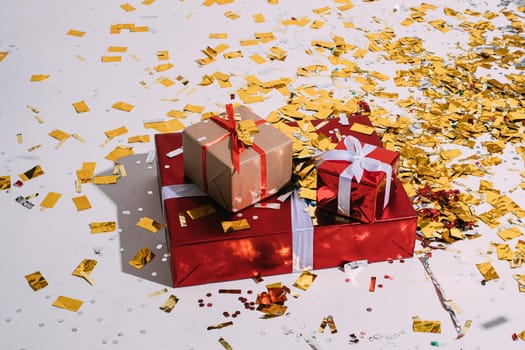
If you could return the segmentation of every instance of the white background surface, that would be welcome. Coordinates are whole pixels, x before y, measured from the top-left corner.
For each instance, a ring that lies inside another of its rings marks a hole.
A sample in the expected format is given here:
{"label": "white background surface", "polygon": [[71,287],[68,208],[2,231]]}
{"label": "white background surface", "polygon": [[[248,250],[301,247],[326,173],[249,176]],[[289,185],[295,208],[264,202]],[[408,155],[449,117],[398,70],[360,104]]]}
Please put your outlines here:
{"label": "white background surface", "polygon": [[[456,43],[465,43],[469,35],[456,26],[446,35],[422,22],[406,27],[399,25],[418,1],[353,1],[355,7],[338,16],[333,1],[283,1],[277,6],[261,1],[236,1],[230,5],[205,7],[198,1],[157,1],[147,7],[138,1],[130,1],[138,10],[124,13],[118,1],[57,1],[4,1],[0,1],[0,51],[10,52],[0,64],[0,175],[11,175],[13,182],[24,172],[39,163],[46,174],[0,194],[2,224],[1,228],[0,349],[220,349],[219,338],[223,337],[236,349],[309,349],[308,340],[318,349],[431,349],[430,341],[438,341],[441,349],[506,349],[523,347],[523,341],[513,342],[510,334],[524,330],[523,297],[511,275],[524,269],[511,270],[506,263],[491,259],[501,278],[484,286],[475,265],[488,259],[479,252],[487,250],[490,241],[500,241],[494,231],[481,224],[477,229],[484,237],[454,244],[453,251],[435,251],[430,264],[448,296],[461,310],[460,321],[471,319],[474,325],[463,339],[455,340],[455,331],[418,259],[374,264],[347,275],[335,268],[315,272],[319,275],[310,289],[287,301],[287,316],[265,320],[257,311],[246,311],[235,295],[218,295],[218,288],[241,288],[244,296],[254,301],[256,294],[265,290],[264,284],[280,281],[291,287],[298,274],[267,277],[261,285],[247,280],[174,289],[169,287],[169,293],[151,299],[148,294],[165,287],[166,273],[165,245],[156,248],[158,269],[149,268],[142,277],[121,272],[121,236],[126,231],[90,236],[89,222],[117,220],[120,208],[130,204],[131,219],[141,217],[143,211],[156,209],[147,202],[114,203],[98,186],[86,185],[81,189],[93,205],[91,209],[78,213],[70,198],[77,196],[73,182],[83,162],[97,161],[96,174],[110,171],[113,164],[103,157],[117,145],[125,145],[128,136],[154,133],[143,128],[142,120],[164,118],[167,110],[183,108],[187,103],[205,106],[207,111],[217,111],[233,91],[245,85],[244,76],[252,74],[264,81],[294,76],[298,66],[329,63],[323,55],[308,56],[304,52],[312,40],[330,40],[331,32],[343,36],[347,42],[366,49],[368,42],[362,30],[342,28],[341,19],[353,22],[357,28],[374,31],[391,26],[399,36],[422,36],[425,48],[442,57],[458,50]],[[519,170],[523,171],[523,162],[509,146],[504,155],[505,162],[488,179],[504,192],[520,183]],[[492,1],[429,1],[440,9],[428,12],[427,18],[445,18],[442,8],[501,11],[500,2]],[[229,50],[243,50],[243,59],[226,60],[220,56],[215,63],[201,67],[194,61],[205,56],[199,51],[222,42],[230,45]],[[322,19],[311,10],[328,5],[335,9],[320,30],[280,25],[281,20],[306,16],[312,19]],[[219,71],[232,75],[233,89],[197,86],[203,75]],[[358,62],[361,67],[394,76],[396,66],[370,53]],[[257,65],[247,57],[254,53],[264,56],[274,44],[289,52],[286,61]],[[441,320],[442,334],[412,333],[412,317],[416,315],[426,320]],[[86,257],[99,261],[91,276],[96,282],[95,287],[70,273]],[[276,91],[263,102],[249,106],[263,117],[287,101]],[[85,301],[77,314],[50,306],[59,294]],[[157,66],[157,50],[168,50],[174,69],[149,76],[145,69]],[[252,39],[254,32],[274,31],[277,40],[264,45],[240,47],[239,40]],[[84,137],[83,145],[72,138],[58,149],[48,133],[56,128]],[[111,24],[130,23],[149,26],[150,32],[109,34]],[[39,269],[50,285],[34,293],[23,277]],[[102,63],[100,59],[110,46],[128,46],[120,63]],[[48,191],[63,193],[55,208],[39,212],[38,205]],[[154,81],[162,74],[174,79],[180,74],[190,81],[186,88],[178,82],[168,89]],[[105,131],[125,125],[130,132],[102,147]],[[335,334],[316,332],[324,316],[333,315],[339,332]],[[221,313],[241,311],[231,327],[207,331],[207,325],[228,321]],[[170,293],[180,298],[176,307],[169,315],[158,309]],[[301,78],[294,81],[295,87],[308,82],[332,89],[330,78]],[[336,96],[347,97],[360,86],[349,81],[334,89]],[[375,99],[371,106],[384,106],[393,114],[408,115],[391,101]],[[18,195],[27,196],[39,192],[30,211],[14,201]],[[129,114],[110,108],[118,100],[136,105]],[[71,104],[84,99],[92,111],[77,115]],[[133,145],[136,155],[155,149],[153,143]],[[368,292],[369,277],[375,276],[384,287]],[[29,81],[32,74],[47,74],[52,77],[36,84]],[[44,124],[38,124],[27,105],[37,106]],[[508,194],[524,208],[523,190]],[[228,40],[208,39],[209,33],[228,32]],[[349,333],[364,334],[357,345],[349,345]],[[65,35],[70,28],[87,32],[82,38]],[[251,16],[262,12],[267,22],[256,25]],[[234,10],[241,18],[232,21],[222,14]],[[497,26],[508,24],[503,16],[491,20]],[[214,306],[199,308],[197,300],[202,298]],[[396,90],[391,79],[383,84],[388,92]],[[476,189],[479,178],[464,180]],[[18,145],[15,134],[23,133],[24,143]],[[26,150],[36,144],[44,145],[33,153]],[[184,123],[196,121],[200,115],[190,115]],[[407,89],[398,89],[401,98],[409,96]],[[517,4],[510,2],[508,9],[514,10]],[[151,170],[141,161],[142,171]],[[161,232],[155,238],[162,244]],[[454,18],[445,19],[454,26]],[[139,82],[147,82],[147,90]]]}

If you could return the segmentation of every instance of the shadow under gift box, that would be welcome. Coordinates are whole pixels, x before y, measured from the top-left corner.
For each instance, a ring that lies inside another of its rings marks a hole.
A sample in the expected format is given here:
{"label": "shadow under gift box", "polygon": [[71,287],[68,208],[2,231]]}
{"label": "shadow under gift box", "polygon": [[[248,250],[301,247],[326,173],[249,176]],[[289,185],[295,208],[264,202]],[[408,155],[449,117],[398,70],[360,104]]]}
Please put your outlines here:
{"label": "shadow under gift box", "polygon": [[[167,229],[167,238],[170,254],[173,286],[178,287],[248,278],[258,275],[265,276],[293,272],[294,253],[298,255],[299,248],[293,245],[293,235],[300,234],[292,229],[292,207],[289,199],[282,204],[279,210],[249,207],[236,214],[229,213],[207,196],[200,196],[168,198],[164,196],[163,207]],[[350,261],[366,259],[370,262],[412,257],[414,248],[417,217],[412,205],[401,184],[397,185],[392,202],[374,224],[365,224],[358,222],[340,222],[341,217],[336,217],[328,212],[318,211],[319,225],[313,229],[313,244],[312,255],[314,269],[336,267]],[[182,135],[179,133],[155,135],[159,168],[159,183],[162,191],[170,187],[193,186],[184,176],[183,165],[183,154],[169,159],[166,154],[182,146]],[[251,229],[228,233],[224,233],[220,222],[242,219],[248,219]],[[185,211],[208,203],[215,208],[216,212],[196,220],[190,219]],[[185,227],[181,226],[178,213],[183,213],[187,223]],[[260,203],[277,203],[276,197],[270,197]]]}
{"label": "shadow under gift box", "polygon": [[258,123],[258,132],[253,135],[253,146],[245,148],[240,155],[239,171],[235,171],[232,159],[232,136],[221,139],[229,133],[226,129],[210,119],[188,126],[183,132],[183,141],[185,157],[184,162],[184,171],[186,176],[224,208],[232,212],[236,212],[274,194],[290,182],[292,166],[292,143],[289,138],[257,115],[245,106],[239,106],[233,111],[243,120],[252,120]]}

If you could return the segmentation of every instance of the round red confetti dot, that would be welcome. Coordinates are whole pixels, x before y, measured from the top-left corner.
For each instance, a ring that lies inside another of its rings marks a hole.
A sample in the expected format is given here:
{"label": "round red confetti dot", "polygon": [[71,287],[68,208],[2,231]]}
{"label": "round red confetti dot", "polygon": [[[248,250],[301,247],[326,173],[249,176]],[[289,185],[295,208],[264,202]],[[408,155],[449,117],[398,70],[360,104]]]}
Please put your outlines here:
{"label": "round red confetti dot", "polygon": [[243,302],[244,297],[240,296],[239,298],[238,296],[238,300],[242,302]]}
{"label": "round red confetti dot", "polygon": [[214,304],[210,303],[205,304],[208,306],[206,307],[210,307]]}
{"label": "round red confetti dot", "polygon": [[382,284],[378,284],[377,287],[379,288],[383,288],[383,285]]}
{"label": "round red confetti dot", "polygon": [[349,278],[345,278],[345,282],[348,283],[352,280]]}
{"label": "round red confetti dot", "polygon": [[513,341],[517,341],[518,339],[518,335],[515,333],[512,334],[512,339]]}
{"label": "round red confetti dot", "polygon": [[255,310],[255,307],[250,307],[250,310],[253,310],[251,311]]}
{"label": "round red confetti dot", "polygon": [[405,263],[405,260],[404,259],[400,259],[399,262],[401,263]]}
{"label": "round red confetti dot", "polygon": [[236,309],[235,314],[239,314],[242,312],[238,310],[237,311]]}
{"label": "round red confetti dot", "polygon": [[255,305],[255,301],[254,303],[253,301],[249,303],[251,306]]}
{"label": "round red confetti dot", "polygon": [[198,303],[203,303],[204,300],[202,299],[198,299]]}
{"label": "round red confetti dot", "polygon": [[206,295],[207,297],[211,297],[212,295],[212,293],[207,293]]}
{"label": "round red confetti dot", "polygon": [[247,293],[247,294],[251,294],[254,292],[252,290],[248,290]]}
{"label": "round red confetti dot", "polygon": [[392,259],[388,259],[388,263],[392,264],[393,262],[393,260]]}
{"label": "round red confetti dot", "polygon": [[369,306],[366,310],[367,312],[371,312],[372,310],[371,306],[370,308]]}
{"label": "round red confetti dot", "polygon": [[238,314],[235,313],[231,315],[233,318],[236,318]]}
{"label": "round red confetti dot", "polygon": [[206,305],[204,303],[200,303],[199,306],[199,307],[203,307]]}
{"label": "round red confetti dot", "polygon": [[229,317],[230,316],[229,312],[225,311],[223,313],[224,318],[225,317]]}
{"label": "round red confetti dot", "polygon": [[384,275],[384,279],[391,280],[395,279],[392,277],[393,276],[388,275]]}

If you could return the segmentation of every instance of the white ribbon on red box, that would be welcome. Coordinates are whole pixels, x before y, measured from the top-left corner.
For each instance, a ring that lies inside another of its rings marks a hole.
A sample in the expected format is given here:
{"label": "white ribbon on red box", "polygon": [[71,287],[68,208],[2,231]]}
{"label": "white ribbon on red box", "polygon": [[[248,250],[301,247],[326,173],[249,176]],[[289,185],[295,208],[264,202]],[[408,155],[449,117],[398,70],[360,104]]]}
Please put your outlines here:
{"label": "white ribbon on red box", "polygon": [[357,183],[360,183],[365,170],[370,172],[379,171],[384,172],[386,176],[386,183],[383,207],[384,209],[389,201],[391,184],[392,170],[392,166],[379,160],[367,156],[378,147],[370,144],[363,144],[355,137],[351,136],[347,136],[344,141],[345,150],[339,149],[331,150],[320,154],[320,162],[333,160],[338,161],[344,161],[350,163],[339,176],[338,193],[338,213],[345,215],[350,215],[351,193],[351,187],[352,179],[355,177]]}

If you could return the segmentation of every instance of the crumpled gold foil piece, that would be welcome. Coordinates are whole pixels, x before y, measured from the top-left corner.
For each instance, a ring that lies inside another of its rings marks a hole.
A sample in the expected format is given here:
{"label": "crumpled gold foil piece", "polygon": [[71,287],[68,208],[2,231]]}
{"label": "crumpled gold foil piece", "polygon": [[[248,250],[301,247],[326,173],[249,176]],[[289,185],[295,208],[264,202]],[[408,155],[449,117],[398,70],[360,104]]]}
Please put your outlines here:
{"label": "crumpled gold foil piece", "polygon": [[200,218],[205,216],[210,215],[216,212],[215,208],[211,205],[209,204],[205,204],[188,210],[186,210],[186,214],[193,220],[196,220]]}
{"label": "crumpled gold foil piece", "polygon": [[422,320],[418,318],[414,318],[413,321],[413,325],[412,327],[414,332],[436,333],[441,333],[441,323],[440,321],[432,320]]}
{"label": "crumpled gold foil piece", "polygon": [[499,279],[499,276],[492,264],[490,262],[486,262],[484,263],[480,263],[476,264],[476,266],[482,275],[485,281],[496,280],[494,279]]}
{"label": "crumpled gold foil piece", "polygon": [[170,313],[174,308],[179,300],[176,296],[172,295],[170,295],[166,301],[159,307],[159,309],[167,313]]}
{"label": "crumpled gold foil piece", "polygon": [[302,290],[305,291],[309,288],[315,279],[316,279],[317,275],[309,271],[303,271],[294,283],[293,286]]}
{"label": "crumpled gold foil piece", "polygon": [[228,233],[243,230],[250,229],[250,225],[247,219],[238,219],[240,220],[230,221],[222,221],[221,224],[224,233]]}
{"label": "crumpled gold foil piece", "polygon": [[95,267],[97,263],[97,261],[92,259],[84,259],[75,269],[72,273],[72,275],[83,278],[89,283],[92,285],[95,285],[95,281],[89,276]]}
{"label": "crumpled gold foil piece", "polygon": [[41,273],[39,272],[41,271],[36,271],[36,272],[26,275],[25,278],[30,286],[34,291],[37,291],[41,289],[47,287],[48,283]]}
{"label": "crumpled gold foil piece", "polygon": [[141,269],[155,257],[155,255],[149,248],[145,247],[142,247],[136,254],[134,258],[129,261],[129,264],[137,269]]}

